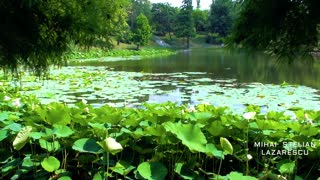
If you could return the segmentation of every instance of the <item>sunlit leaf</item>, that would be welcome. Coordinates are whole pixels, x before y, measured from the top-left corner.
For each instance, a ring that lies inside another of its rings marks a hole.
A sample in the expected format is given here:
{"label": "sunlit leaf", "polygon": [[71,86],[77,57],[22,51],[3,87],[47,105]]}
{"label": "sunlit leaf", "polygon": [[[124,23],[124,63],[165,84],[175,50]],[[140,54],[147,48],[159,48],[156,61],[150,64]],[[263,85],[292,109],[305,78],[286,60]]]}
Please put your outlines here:
{"label": "sunlit leaf", "polygon": [[230,180],[258,180],[257,178],[250,176],[246,176],[241,173],[237,172],[231,172],[231,173],[227,175],[229,179]]}
{"label": "sunlit leaf", "polygon": [[167,168],[162,164],[158,162],[144,162],[140,164],[139,165],[137,169],[137,170],[140,176],[141,176],[145,179],[150,180],[161,180],[165,179],[166,176],[168,172]]}
{"label": "sunlit leaf", "polygon": [[58,138],[63,137],[67,137],[73,134],[74,132],[71,128],[65,125],[54,125],[53,133],[54,131],[54,133]]}
{"label": "sunlit leaf", "polygon": [[282,173],[280,174],[293,174],[295,172],[295,168],[296,168],[295,162],[287,160],[282,160],[284,161],[279,162],[277,165],[278,170]]}
{"label": "sunlit leaf", "polygon": [[80,152],[96,153],[100,153],[102,149],[97,143],[94,139],[86,138],[82,138],[84,139],[80,139],[76,141],[75,141],[72,147],[72,149],[73,149]]}
{"label": "sunlit leaf", "polygon": [[41,148],[45,149],[50,152],[52,152],[57,151],[60,147],[60,145],[58,141],[50,142],[47,141],[43,139],[41,139],[40,138],[39,143],[41,147]]}
{"label": "sunlit leaf", "polygon": [[206,151],[206,147],[205,146],[207,142],[206,138],[199,127],[194,125],[188,124],[181,124],[169,122],[165,122],[167,123],[163,123],[163,125],[166,130],[167,131],[172,133],[176,135],[178,139],[179,139],[183,142],[181,143],[185,145],[192,151],[204,152]]}
{"label": "sunlit leaf", "polygon": [[55,170],[59,169],[60,165],[60,161],[56,158],[54,156],[51,156],[44,158],[42,162],[41,161],[41,165],[46,171],[51,172],[55,171]]}
{"label": "sunlit leaf", "polygon": [[8,132],[5,130],[0,130],[0,142],[6,138],[8,137]]}

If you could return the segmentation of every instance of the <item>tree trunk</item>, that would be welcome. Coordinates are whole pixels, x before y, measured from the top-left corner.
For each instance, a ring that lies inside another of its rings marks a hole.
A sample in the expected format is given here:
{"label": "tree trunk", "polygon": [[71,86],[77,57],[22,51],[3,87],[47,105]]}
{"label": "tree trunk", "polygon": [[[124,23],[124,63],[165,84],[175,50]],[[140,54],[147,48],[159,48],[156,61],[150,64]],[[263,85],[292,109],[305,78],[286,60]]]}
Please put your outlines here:
{"label": "tree trunk", "polygon": [[119,47],[120,43],[120,40],[117,40],[117,44]]}
{"label": "tree trunk", "polygon": [[191,37],[187,36],[187,49],[191,48],[190,47],[190,38]]}
{"label": "tree trunk", "polygon": [[169,37],[171,41],[172,40],[172,36],[170,31],[169,33]]}
{"label": "tree trunk", "polygon": [[137,44],[136,50],[139,50],[140,46],[138,45]]}

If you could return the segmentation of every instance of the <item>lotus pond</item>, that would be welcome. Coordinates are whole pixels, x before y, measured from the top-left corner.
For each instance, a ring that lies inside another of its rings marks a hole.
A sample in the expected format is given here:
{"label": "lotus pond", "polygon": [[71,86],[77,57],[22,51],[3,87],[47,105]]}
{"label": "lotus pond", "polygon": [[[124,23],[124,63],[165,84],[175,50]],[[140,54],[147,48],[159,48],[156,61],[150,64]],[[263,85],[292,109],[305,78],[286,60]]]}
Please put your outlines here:
{"label": "lotus pond", "polygon": [[320,95],[319,91],[320,67],[319,61],[313,64],[298,63],[291,65],[276,64],[274,60],[262,55],[248,56],[244,54],[230,54],[218,49],[195,49],[191,51],[183,51],[172,56],[145,58],[138,57],[116,58],[102,58],[87,60],[80,60],[60,69],[52,69],[50,76],[47,81],[37,81],[35,76],[23,76],[22,85],[24,94],[34,94],[44,103],[54,102],[58,101],[73,104],[84,99],[95,107],[107,104],[118,107],[139,107],[143,102],[154,103],[161,103],[169,101],[192,106],[204,102],[217,106],[228,106],[234,113],[242,113],[248,104],[260,106],[263,112],[271,111],[285,111],[292,114],[288,109],[299,107],[316,110],[320,108]]}
{"label": "lotus pond", "polygon": [[14,86],[18,86],[18,82],[1,81],[0,96],[0,179],[48,179],[52,180],[89,179],[99,180],[106,179],[146,179],[150,180],[177,179],[254,180],[258,179],[285,180],[320,179],[320,137],[319,84],[320,70],[318,61],[312,65],[298,64],[290,66],[273,65],[271,60],[263,56],[247,56],[242,54],[232,55],[216,50],[200,50],[186,51],[167,57],[147,59],[138,58],[110,61],[108,57],[92,61],[79,61],[61,69],[52,69],[50,76],[44,81],[25,74],[22,80],[22,90],[17,92]]}

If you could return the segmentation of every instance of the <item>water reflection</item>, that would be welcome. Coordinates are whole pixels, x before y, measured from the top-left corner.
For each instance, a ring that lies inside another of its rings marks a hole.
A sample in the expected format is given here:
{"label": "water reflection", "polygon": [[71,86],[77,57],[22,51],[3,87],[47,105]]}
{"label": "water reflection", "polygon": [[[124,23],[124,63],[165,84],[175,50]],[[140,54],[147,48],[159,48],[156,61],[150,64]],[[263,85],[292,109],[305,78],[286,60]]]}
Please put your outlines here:
{"label": "water reflection", "polygon": [[166,57],[148,58],[138,61],[131,61],[97,62],[86,62],[79,64],[71,64],[72,66],[81,65],[106,66],[113,68],[117,71],[139,72],[154,73],[165,73],[188,72],[203,72],[210,73],[212,79],[237,79],[237,81],[241,83],[254,82],[280,84],[285,81],[292,84],[304,85],[320,89],[320,59],[318,58],[313,64],[300,61],[296,61],[291,64],[280,64],[274,59],[266,55],[260,54],[254,54],[249,56],[244,53],[228,53],[220,49],[193,49],[192,51],[180,53]]}

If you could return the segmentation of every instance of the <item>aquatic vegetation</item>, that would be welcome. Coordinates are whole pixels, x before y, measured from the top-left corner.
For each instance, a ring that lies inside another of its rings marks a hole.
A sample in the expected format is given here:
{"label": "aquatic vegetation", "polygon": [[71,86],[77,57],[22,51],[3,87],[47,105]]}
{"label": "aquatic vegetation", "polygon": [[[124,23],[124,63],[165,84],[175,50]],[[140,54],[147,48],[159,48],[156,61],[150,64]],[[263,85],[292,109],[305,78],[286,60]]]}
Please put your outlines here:
{"label": "aquatic vegetation", "polygon": [[[45,104],[58,101],[70,104],[82,101],[84,99],[93,106],[98,107],[108,103],[111,105],[119,107],[139,107],[143,102],[154,103],[164,103],[168,101],[184,104],[196,105],[205,102],[217,106],[228,106],[233,113],[243,113],[248,104],[252,104],[260,107],[262,112],[273,111],[283,111],[289,115],[294,115],[290,110],[298,107],[302,107],[306,109],[316,110],[320,109],[320,98],[319,91],[309,87],[292,85],[285,83],[278,85],[272,84],[250,83],[240,83],[235,79],[213,79],[212,74],[206,73],[192,72],[170,73],[153,73],[135,72],[117,71],[106,66],[70,66],[59,69],[52,69],[50,75],[47,80],[43,81],[36,80],[36,77],[25,75],[22,79],[22,89],[21,93],[28,95],[35,95]],[[14,83],[2,81],[4,87],[13,87]],[[19,100],[13,103],[19,106]]]}
{"label": "aquatic vegetation", "polygon": [[119,49],[106,50],[102,49],[94,49],[94,48],[87,50],[81,50],[77,48],[73,48],[70,52],[66,53],[66,58],[70,60],[72,62],[81,60],[82,61],[89,61],[96,60],[111,61],[115,59],[136,59],[138,58],[152,56],[150,57],[159,56],[166,56],[174,54],[178,53],[177,52],[173,50],[162,48],[164,49],[143,49],[139,50]]}
{"label": "aquatic vegetation", "polygon": [[[96,108],[87,103],[85,99],[76,103],[72,106],[60,103],[41,104],[38,99],[33,96],[25,96],[2,87],[0,94],[0,126],[1,178],[44,179],[76,179],[80,177],[87,179],[100,179],[104,177],[115,179],[123,178],[140,179],[209,179],[251,179],[280,177],[290,179],[305,179],[316,176],[319,172],[320,136],[320,111],[299,109],[292,110],[296,117],[287,116],[282,112],[269,111],[262,114],[259,107],[249,104],[244,113],[237,114],[231,113],[227,107],[216,107],[206,103],[194,106],[192,110],[187,106],[174,103],[152,104],[143,104],[141,108],[119,108],[106,105]],[[18,97],[22,106],[17,107],[12,103]]]}

